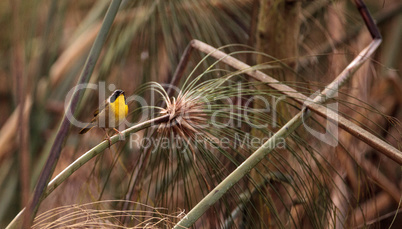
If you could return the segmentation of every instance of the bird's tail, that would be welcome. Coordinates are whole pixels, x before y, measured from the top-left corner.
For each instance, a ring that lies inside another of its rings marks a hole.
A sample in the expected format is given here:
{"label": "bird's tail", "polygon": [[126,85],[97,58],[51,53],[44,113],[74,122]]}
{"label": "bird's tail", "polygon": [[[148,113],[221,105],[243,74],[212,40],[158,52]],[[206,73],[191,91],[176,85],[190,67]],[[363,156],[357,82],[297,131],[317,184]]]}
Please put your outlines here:
{"label": "bird's tail", "polygon": [[92,122],[90,123],[82,129],[80,130],[79,134],[84,134],[90,130],[94,127],[96,126],[96,124]]}

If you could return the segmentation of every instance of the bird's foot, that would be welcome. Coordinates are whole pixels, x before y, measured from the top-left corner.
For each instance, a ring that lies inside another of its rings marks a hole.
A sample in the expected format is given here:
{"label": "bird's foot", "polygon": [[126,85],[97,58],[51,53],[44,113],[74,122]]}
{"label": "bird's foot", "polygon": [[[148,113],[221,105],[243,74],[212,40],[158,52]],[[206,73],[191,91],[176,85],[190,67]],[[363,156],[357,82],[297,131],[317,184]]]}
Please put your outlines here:
{"label": "bird's foot", "polygon": [[123,141],[124,139],[125,141],[125,138],[124,134],[115,128],[113,128],[119,136],[119,140]]}
{"label": "bird's foot", "polygon": [[112,144],[111,140],[109,136],[105,137],[104,140],[107,140],[109,143],[109,147],[107,148],[110,148]]}
{"label": "bird's foot", "polygon": [[108,140],[109,144],[109,147],[107,148],[110,148],[112,144],[110,137],[107,132],[106,129],[104,129],[106,136],[104,139],[104,140]]}

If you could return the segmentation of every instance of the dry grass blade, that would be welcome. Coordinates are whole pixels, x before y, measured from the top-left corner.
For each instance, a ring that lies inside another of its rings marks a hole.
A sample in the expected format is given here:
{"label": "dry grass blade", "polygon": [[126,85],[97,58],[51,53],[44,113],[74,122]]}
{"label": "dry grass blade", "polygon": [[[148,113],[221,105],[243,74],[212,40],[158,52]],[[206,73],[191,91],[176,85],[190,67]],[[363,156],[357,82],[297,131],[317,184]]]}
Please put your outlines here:
{"label": "dry grass blade", "polygon": [[[51,209],[37,216],[32,227],[34,229],[67,228],[86,228],[90,227],[101,228],[119,228],[123,229],[128,228],[171,228],[177,220],[184,216],[182,212],[176,213],[165,213],[167,210],[163,208],[157,208],[143,204],[131,201],[109,200],[105,200],[103,201],[94,202],[83,204],[77,204]],[[123,211],[114,209],[114,205],[123,203],[123,201],[136,209]],[[121,217],[128,218],[131,226],[123,226],[120,221]]]}

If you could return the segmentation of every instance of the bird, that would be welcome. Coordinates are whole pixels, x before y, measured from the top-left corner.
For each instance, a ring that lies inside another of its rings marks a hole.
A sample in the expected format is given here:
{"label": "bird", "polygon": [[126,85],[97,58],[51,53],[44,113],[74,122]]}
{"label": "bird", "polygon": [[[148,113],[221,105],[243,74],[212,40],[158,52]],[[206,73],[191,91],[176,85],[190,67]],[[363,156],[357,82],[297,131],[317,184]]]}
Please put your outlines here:
{"label": "bird", "polygon": [[122,90],[115,90],[108,99],[104,101],[104,103],[100,105],[99,109],[94,112],[94,116],[89,124],[80,130],[79,134],[85,134],[94,127],[102,128],[105,132],[110,146],[111,144],[110,137],[109,137],[107,129],[112,129],[116,131],[121,137],[121,132],[116,129],[122,122],[128,114],[128,110],[127,101],[125,96],[125,92]]}

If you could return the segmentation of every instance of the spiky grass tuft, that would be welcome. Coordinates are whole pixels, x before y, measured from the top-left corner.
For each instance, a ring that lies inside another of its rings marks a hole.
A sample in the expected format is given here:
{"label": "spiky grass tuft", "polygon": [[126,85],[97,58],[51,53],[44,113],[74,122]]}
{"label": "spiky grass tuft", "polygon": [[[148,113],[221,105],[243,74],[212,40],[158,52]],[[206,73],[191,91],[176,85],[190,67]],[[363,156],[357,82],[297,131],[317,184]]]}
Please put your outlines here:
{"label": "spiky grass tuft", "polygon": [[162,109],[160,113],[161,115],[169,114],[169,120],[165,123],[160,124],[158,130],[159,133],[164,134],[172,133],[174,137],[175,136],[179,136],[185,139],[193,137],[197,134],[200,134],[205,125],[207,121],[207,115],[204,111],[205,107],[204,102],[200,100],[200,96],[192,96],[187,92],[185,93],[180,93],[177,98],[177,100],[173,97],[171,101],[169,98],[166,108]]}

